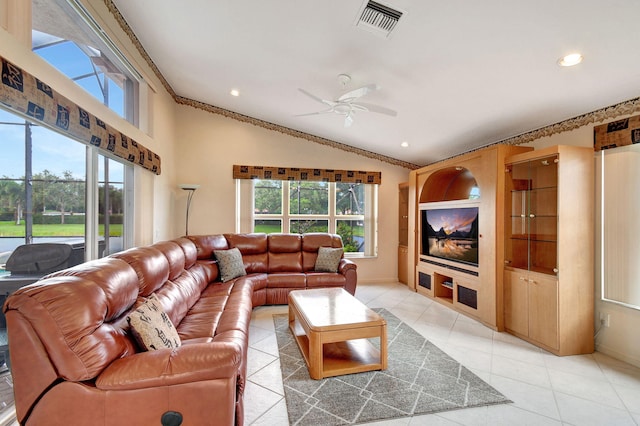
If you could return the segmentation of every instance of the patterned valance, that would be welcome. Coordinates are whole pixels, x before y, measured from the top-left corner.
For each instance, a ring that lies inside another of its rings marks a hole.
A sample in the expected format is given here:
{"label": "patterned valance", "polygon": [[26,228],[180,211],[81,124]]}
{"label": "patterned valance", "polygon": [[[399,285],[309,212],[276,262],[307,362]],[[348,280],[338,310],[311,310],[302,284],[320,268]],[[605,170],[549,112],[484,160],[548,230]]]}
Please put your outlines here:
{"label": "patterned valance", "polygon": [[628,118],[596,126],[594,126],[594,150],[596,151],[634,144],[640,143],[640,115],[636,115]]}
{"label": "patterned valance", "polygon": [[277,180],[310,181],[341,182],[350,183],[381,184],[381,172],[350,170],[320,169],[258,166],[233,165],[233,177],[236,179],[254,179]]}
{"label": "patterned valance", "polygon": [[0,102],[12,109],[33,118],[35,122],[40,122],[59,130],[63,133],[145,168],[159,175],[161,171],[161,161],[159,156],[127,136],[114,129],[96,117],[53,90],[43,82],[1,57],[2,65],[2,84],[0,84]]}

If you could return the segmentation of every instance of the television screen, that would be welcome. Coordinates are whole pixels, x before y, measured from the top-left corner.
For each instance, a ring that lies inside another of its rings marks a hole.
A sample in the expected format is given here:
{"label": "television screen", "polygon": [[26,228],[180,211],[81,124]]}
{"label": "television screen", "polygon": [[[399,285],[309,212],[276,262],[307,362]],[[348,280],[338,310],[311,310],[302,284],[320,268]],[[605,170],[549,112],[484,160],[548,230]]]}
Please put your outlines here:
{"label": "television screen", "polygon": [[421,254],[477,266],[478,262],[478,207],[462,207],[458,208],[444,208],[422,210],[422,239]]}

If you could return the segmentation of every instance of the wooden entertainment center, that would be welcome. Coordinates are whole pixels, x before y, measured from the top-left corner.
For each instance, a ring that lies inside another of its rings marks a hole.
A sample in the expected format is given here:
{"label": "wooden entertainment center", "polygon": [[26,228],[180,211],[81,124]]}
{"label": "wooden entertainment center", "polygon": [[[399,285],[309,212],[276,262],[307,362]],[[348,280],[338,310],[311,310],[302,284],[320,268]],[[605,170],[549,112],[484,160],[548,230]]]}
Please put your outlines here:
{"label": "wooden entertainment center", "polygon": [[593,352],[593,301],[594,291],[593,260],[594,220],[593,151],[588,148],[559,146],[534,151],[531,147],[495,145],[440,162],[411,172],[408,185],[408,211],[407,284],[417,292],[479,321],[496,331],[506,331],[558,355]]}

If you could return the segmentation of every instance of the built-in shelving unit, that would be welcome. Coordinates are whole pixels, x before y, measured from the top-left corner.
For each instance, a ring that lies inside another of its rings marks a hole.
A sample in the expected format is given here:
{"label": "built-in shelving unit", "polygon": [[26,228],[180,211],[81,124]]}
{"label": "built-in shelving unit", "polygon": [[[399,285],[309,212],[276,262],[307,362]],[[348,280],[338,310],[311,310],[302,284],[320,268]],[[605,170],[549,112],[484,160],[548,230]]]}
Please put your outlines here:
{"label": "built-in shelving unit", "polygon": [[559,355],[581,354],[594,352],[593,329],[594,237],[593,196],[594,165],[593,151],[589,148],[555,146],[537,151],[511,156],[506,159],[505,202],[504,314],[506,330],[530,342]]}
{"label": "built-in shelving unit", "polygon": [[[502,329],[502,274],[497,274],[496,255],[501,262],[503,258],[504,198],[504,160],[507,155],[532,150],[528,148],[497,145],[428,166],[410,173],[410,191],[416,194],[416,201],[410,204],[410,213],[409,234],[415,236],[409,243],[410,264],[414,270],[409,284],[418,292],[442,304],[474,318],[495,329]],[[443,214],[458,223],[454,227],[438,224],[428,215]],[[454,219],[457,214],[466,216],[469,221]]]}

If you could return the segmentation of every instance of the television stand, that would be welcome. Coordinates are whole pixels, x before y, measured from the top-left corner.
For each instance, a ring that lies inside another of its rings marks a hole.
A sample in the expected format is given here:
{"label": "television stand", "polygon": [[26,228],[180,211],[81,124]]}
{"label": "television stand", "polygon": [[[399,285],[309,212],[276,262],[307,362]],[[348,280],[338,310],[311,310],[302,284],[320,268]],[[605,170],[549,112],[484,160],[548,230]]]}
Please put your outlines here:
{"label": "television stand", "polygon": [[477,271],[444,264],[438,262],[421,259],[422,261],[418,268],[419,278],[424,282],[428,282],[429,286],[417,286],[416,291],[435,300],[440,303],[481,321],[482,315],[479,311],[478,292],[480,285],[479,275]]}

